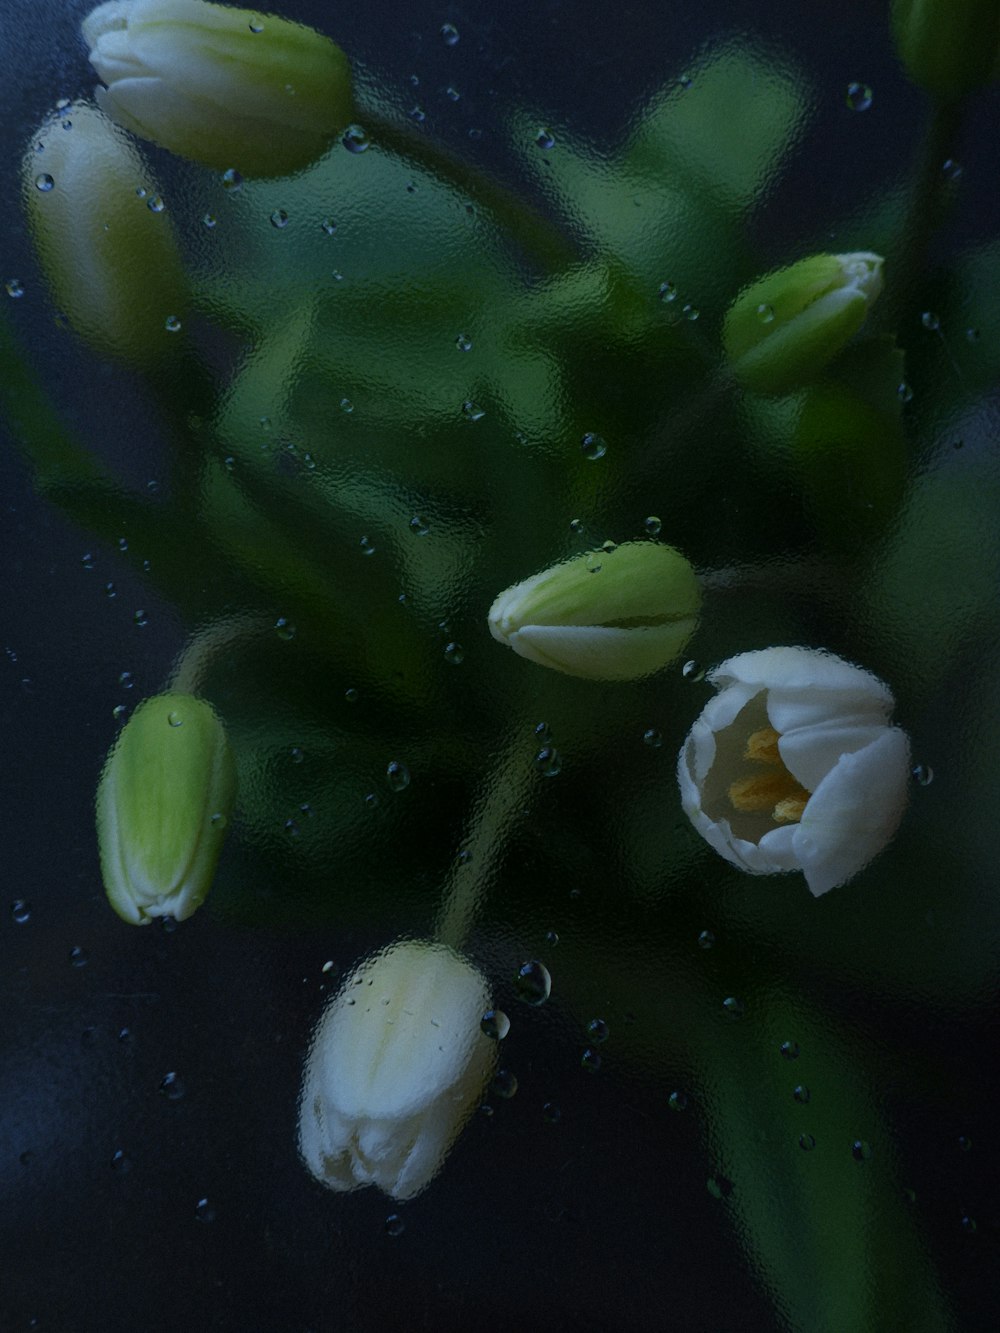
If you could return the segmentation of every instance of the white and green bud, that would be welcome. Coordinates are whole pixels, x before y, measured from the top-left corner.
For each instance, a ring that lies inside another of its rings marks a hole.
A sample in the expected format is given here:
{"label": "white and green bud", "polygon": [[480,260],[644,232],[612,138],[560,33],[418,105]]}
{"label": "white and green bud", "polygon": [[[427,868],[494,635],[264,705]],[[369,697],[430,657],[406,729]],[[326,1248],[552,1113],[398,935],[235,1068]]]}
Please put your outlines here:
{"label": "white and green bud", "polygon": [[592,680],[630,680],[644,677],[668,665],[680,655],[695,628],[701,601],[700,586],[691,564],[675,548],[651,542],[633,542],[570,558],[508,589],[496,598],[488,615],[492,636],[529,660],[568,674]]}
{"label": "white and green bud", "polygon": [[110,903],[120,917],[131,924],[148,924],[152,918],[169,915],[180,921],[194,914],[209,892],[235,795],[236,780],[234,759],[222,723],[208,702],[188,694],[167,693],[145,700],[134,712],[107,758],[96,796],[98,839],[103,880]]}
{"label": "white and green bud", "polygon": [[953,100],[996,79],[1000,74],[1000,0],[892,0],[892,26],[896,47],[910,79],[942,101]]}
{"label": "white and green bud", "polygon": [[174,344],[173,328],[185,311],[188,283],[168,213],[155,205],[158,198],[147,171],[127,136],[92,104],[78,102],[50,117],[36,134],[22,164],[22,187],[29,228],[55,304],[76,332],[99,351],[144,365],[161,360]]}
{"label": "white and green bud", "polygon": [[817,254],[765,276],[742,291],[728,311],[723,328],[723,346],[729,368],[743,387],[755,393],[780,394],[791,392],[815,378],[860,329],[882,288],[882,257],[867,251],[845,254]]}
{"label": "white and green bud", "polygon": [[300,170],[320,156],[353,116],[349,59],[332,41],[309,27],[271,15],[194,0],[111,0],[92,11],[81,26],[91,62],[105,86],[95,93],[102,108],[126,129],[177,154],[222,172],[231,168],[248,177],[284,176]]}

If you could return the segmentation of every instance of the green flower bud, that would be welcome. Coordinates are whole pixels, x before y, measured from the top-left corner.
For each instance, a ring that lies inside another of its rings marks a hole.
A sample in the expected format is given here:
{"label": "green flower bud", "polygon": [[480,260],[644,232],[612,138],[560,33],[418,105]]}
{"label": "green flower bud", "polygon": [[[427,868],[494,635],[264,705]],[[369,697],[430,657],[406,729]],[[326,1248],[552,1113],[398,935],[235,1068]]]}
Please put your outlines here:
{"label": "green flower bud", "polygon": [[207,702],[187,694],[167,693],[147,699],[135,710],[109,755],[96,793],[97,826],[103,881],[112,907],[126,922],[147,925],[153,917],[169,915],[180,921],[192,915],[207,897],[224,838],[225,826],[235,795],[235,765],[222,723]]}
{"label": "green flower bud", "polygon": [[506,590],[497,597],[488,615],[492,636],[529,660],[584,679],[635,680],[665,667],[679,656],[696,626],[701,591],[692,566],[676,549],[650,542],[635,542],[574,557]]}
{"label": "green flower bud", "polygon": [[736,298],[726,317],[723,332],[724,352],[734,375],[748,391],[767,394],[785,394],[813,379],[859,330],[882,287],[882,257],[871,253],[860,252],[840,255],[819,254],[768,275],[749,286]]}
{"label": "green flower bud", "polygon": [[144,364],[161,359],[172,345],[171,322],[185,311],[187,281],[169,217],[155,206],[155,190],[146,198],[149,175],[127,137],[94,106],[79,102],[51,117],[35,136],[22,164],[23,193],[31,233],[55,303],[78,333],[101,352]]}
{"label": "green flower bud", "polygon": [[997,78],[1000,61],[1000,0],[892,0],[892,26],[897,50],[909,76],[915,83],[942,100],[952,100]]}
{"label": "green flower bud", "polygon": [[95,94],[101,107],[125,128],[180,155],[221,171],[233,168],[246,176],[282,176],[301,170],[325,151],[334,135],[352,119],[351,73],[346,55],[334,43],[311,28],[280,18],[195,0],[111,0],[92,11],[81,26],[91,62],[106,86]]}

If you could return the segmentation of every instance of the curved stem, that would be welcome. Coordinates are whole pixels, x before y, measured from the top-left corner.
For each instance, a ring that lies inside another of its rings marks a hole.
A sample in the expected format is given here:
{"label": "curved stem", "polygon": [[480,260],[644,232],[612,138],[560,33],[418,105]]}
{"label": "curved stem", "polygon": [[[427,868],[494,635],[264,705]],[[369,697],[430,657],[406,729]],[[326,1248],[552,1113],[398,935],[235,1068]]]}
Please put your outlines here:
{"label": "curved stem", "polygon": [[242,640],[263,633],[269,623],[261,614],[239,613],[215,621],[193,636],[177,659],[167,682],[166,689],[177,693],[198,694],[207,674],[218,655],[229,650]]}

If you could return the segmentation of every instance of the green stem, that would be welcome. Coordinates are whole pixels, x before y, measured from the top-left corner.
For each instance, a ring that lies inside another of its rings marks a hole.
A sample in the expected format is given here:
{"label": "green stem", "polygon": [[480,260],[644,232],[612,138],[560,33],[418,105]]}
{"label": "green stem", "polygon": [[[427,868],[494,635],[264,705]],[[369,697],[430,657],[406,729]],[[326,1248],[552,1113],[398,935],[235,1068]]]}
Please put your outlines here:
{"label": "green stem", "polygon": [[259,614],[238,613],[213,622],[193,636],[177,659],[168,679],[166,689],[173,692],[189,694],[200,694],[205,679],[215,660],[219,655],[232,649],[244,640],[261,635],[269,625],[267,619]]}
{"label": "green stem", "polygon": [[447,879],[435,927],[435,935],[438,940],[456,950],[461,950],[476,914],[499,871],[503,847],[514,824],[527,806],[532,773],[530,764],[526,762],[523,741],[517,728],[517,739],[508,742],[478,793],[464,847],[467,856],[453,866]]}

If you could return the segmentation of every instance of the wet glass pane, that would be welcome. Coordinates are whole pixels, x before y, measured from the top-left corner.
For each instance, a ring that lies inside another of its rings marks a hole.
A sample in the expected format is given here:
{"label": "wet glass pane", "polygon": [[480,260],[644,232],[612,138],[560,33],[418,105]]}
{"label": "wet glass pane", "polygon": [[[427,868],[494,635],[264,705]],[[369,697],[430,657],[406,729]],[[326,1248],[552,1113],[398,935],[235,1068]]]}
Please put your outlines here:
{"label": "wet glass pane", "polygon": [[3,21],[4,229],[0,309],[5,867],[0,936],[4,1330],[438,1328],[954,1330],[990,1327],[995,1309],[996,1157],[993,1147],[998,916],[991,812],[1000,724],[996,686],[1000,218],[994,160],[1000,6],[950,4],[607,6],[594,1],[345,8],[288,0],[280,14],[172,0],[70,5],[7,0]]}

